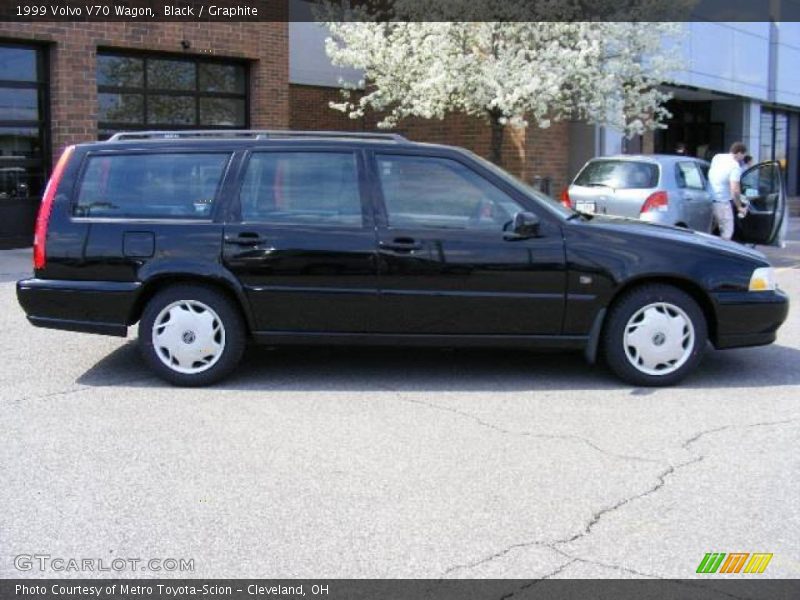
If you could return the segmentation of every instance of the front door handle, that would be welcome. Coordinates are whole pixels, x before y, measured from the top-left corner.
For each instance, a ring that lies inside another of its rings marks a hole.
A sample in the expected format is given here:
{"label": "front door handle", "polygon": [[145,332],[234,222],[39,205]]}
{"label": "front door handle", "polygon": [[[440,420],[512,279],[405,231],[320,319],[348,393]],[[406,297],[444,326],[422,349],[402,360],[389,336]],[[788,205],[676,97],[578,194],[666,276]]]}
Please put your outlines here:
{"label": "front door handle", "polygon": [[224,236],[224,240],[226,244],[229,244],[243,246],[253,246],[266,243],[267,239],[255,232],[241,232],[237,234],[229,234]]}
{"label": "front door handle", "polygon": [[380,249],[398,252],[413,252],[422,248],[422,244],[411,238],[396,238],[391,241],[381,241],[379,244]]}

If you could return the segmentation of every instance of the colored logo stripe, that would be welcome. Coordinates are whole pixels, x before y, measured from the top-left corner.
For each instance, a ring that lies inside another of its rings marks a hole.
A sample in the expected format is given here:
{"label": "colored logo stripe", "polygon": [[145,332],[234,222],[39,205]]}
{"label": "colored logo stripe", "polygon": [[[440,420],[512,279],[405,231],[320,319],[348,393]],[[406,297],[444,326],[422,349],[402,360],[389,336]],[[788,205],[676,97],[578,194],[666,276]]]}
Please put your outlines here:
{"label": "colored logo stripe", "polygon": [[772,553],[729,553],[726,560],[726,553],[706,553],[698,567],[696,573],[711,574],[719,572],[726,574],[739,574],[744,566],[744,573],[751,574],[760,574],[764,572],[773,557]]}
{"label": "colored logo stripe", "polygon": [[746,560],[750,554],[748,553],[730,553],[720,569],[720,573],[739,573],[744,565]]}
{"label": "colored logo stripe", "polygon": [[745,573],[763,573],[773,556],[773,553],[754,553],[744,570]]}
{"label": "colored logo stripe", "polygon": [[725,553],[706,553],[696,571],[698,573],[716,573],[725,556]]}

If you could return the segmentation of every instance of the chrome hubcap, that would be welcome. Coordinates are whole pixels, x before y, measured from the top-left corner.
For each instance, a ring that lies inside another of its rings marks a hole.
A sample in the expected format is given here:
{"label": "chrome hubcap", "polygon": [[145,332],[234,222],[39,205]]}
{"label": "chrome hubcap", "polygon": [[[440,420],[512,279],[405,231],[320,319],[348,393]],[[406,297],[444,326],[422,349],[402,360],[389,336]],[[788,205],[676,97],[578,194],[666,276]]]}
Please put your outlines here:
{"label": "chrome hubcap", "polygon": [[203,303],[192,300],[181,300],[170,304],[159,313],[155,320],[152,331],[153,344],[156,354],[165,365],[174,371],[187,374],[197,374],[210,368],[220,359],[225,346],[225,331],[221,320],[215,311]]}
{"label": "chrome hubcap", "polygon": [[631,317],[626,326],[623,342],[627,359],[640,372],[650,375],[667,375],[676,371],[688,360],[694,347],[695,333],[691,320],[683,310],[673,304],[661,302],[650,304],[640,309]]}

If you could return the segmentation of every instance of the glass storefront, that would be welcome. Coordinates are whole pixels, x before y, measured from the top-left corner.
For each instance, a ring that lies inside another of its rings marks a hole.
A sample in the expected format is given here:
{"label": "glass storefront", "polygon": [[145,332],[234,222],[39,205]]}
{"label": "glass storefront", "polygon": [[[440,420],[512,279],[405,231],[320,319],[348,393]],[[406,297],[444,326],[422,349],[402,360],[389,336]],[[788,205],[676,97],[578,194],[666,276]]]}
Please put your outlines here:
{"label": "glass storefront", "polygon": [[759,161],[775,160],[779,161],[785,170],[787,166],[786,162],[788,157],[789,139],[789,118],[787,113],[764,108],[761,111],[760,136],[760,148]]}
{"label": "glass storefront", "polygon": [[49,157],[47,137],[49,130],[47,115],[47,74],[45,52],[38,47],[16,44],[0,43],[0,248],[23,246],[31,243],[35,218],[44,184]]}
{"label": "glass storefront", "polygon": [[673,99],[666,103],[666,107],[673,116],[666,121],[667,129],[656,130],[654,137],[654,151],[658,153],[673,154],[679,145],[684,145],[687,154],[709,160],[717,153],[727,151],[725,147],[725,123],[721,121],[715,121],[712,117],[712,101],[689,101]]}
{"label": "glass storefront", "polygon": [[247,68],[241,63],[183,57],[174,57],[101,51],[97,58],[97,73],[99,116],[99,139],[105,139],[117,131],[155,128],[176,129],[199,128],[209,129],[224,128],[244,128],[248,127],[247,90]]}

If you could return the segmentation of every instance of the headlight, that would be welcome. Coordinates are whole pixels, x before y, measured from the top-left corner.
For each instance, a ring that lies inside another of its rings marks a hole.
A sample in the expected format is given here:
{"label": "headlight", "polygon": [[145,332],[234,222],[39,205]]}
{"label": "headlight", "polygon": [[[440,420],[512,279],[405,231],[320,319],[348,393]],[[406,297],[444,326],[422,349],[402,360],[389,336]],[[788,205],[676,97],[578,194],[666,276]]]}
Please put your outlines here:
{"label": "headlight", "polygon": [[775,270],[771,267],[764,267],[755,269],[751,277],[749,285],[749,291],[773,291],[776,289]]}

